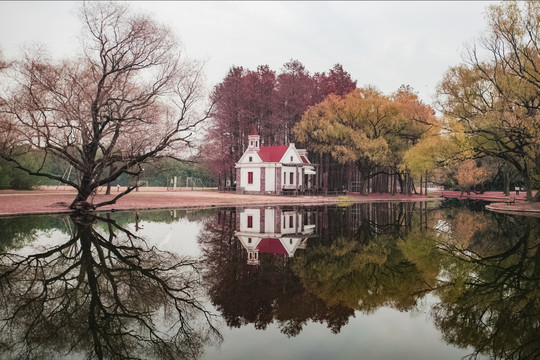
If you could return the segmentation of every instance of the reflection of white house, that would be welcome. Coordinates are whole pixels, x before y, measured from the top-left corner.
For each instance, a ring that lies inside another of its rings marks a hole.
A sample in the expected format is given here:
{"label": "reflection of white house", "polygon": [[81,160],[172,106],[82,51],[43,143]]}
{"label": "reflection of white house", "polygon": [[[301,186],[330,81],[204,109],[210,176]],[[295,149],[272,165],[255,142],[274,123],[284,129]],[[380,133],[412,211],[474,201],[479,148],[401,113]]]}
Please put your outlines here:
{"label": "reflection of white house", "polygon": [[289,257],[293,257],[297,249],[304,249],[308,238],[314,233],[315,227],[312,220],[307,212],[301,212],[293,210],[287,211],[280,208],[253,208],[249,209],[237,210],[236,216],[237,230],[235,234],[242,244],[248,253],[248,265],[259,265],[259,253],[269,253]]}
{"label": "reflection of white house", "polygon": [[280,194],[285,190],[304,191],[315,187],[315,166],[307,159],[307,150],[296,149],[293,143],[288,146],[260,146],[260,137],[255,128],[254,128],[248,137],[248,148],[236,164],[236,170],[237,192],[246,193],[269,194]]}

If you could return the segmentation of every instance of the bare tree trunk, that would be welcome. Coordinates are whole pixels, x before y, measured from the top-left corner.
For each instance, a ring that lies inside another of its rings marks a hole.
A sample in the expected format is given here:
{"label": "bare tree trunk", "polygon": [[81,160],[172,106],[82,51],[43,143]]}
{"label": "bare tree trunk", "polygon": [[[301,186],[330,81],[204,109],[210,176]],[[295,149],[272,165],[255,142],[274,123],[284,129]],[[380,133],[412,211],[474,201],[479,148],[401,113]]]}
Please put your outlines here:
{"label": "bare tree trunk", "polygon": [[[524,178],[526,189],[526,200],[529,201],[534,201],[532,194],[532,189],[531,187],[532,183],[530,177],[526,176],[522,177]],[[536,196],[537,198],[540,193],[540,190],[539,192],[537,192]]]}
{"label": "bare tree trunk", "polygon": [[[106,195],[110,195],[111,191],[111,182],[109,182],[111,181],[107,182]],[[112,163],[109,167],[109,177],[111,177],[112,173]]]}
{"label": "bare tree trunk", "polygon": [[506,172],[503,173],[504,185],[504,194],[505,196],[509,196],[510,194],[510,177],[508,173]]}
{"label": "bare tree trunk", "polygon": [[404,187],[403,192],[404,195],[409,195],[409,178],[407,173],[404,173],[404,179],[403,183]]}
{"label": "bare tree trunk", "polygon": [[[428,172],[426,169],[425,174],[425,179],[424,177],[425,185],[425,194],[427,197],[428,193]],[[427,206],[426,207],[427,209]]]}

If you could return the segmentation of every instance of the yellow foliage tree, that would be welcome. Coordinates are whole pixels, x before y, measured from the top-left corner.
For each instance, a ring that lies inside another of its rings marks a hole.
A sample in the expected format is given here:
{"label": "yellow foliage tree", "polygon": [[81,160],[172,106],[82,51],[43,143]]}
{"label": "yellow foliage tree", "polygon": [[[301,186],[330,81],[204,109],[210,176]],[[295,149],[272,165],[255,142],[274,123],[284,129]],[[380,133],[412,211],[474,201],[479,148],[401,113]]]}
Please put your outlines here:
{"label": "yellow foliage tree", "polygon": [[377,169],[388,168],[397,170],[402,161],[402,154],[409,148],[426,132],[434,125],[434,113],[432,109],[420,102],[410,88],[402,87],[391,96],[386,96],[374,88],[368,87],[355,90],[344,96],[330,95],[320,103],[307,109],[301,120],[294,128],[295,137],[310,150],[320,154],[328,153],[340,163],[354,162],[362,175],[361,191],[364,192],[367,180],[372,177]]}
{"label": "yellow foliage tree", "polygon": [[[488,28],[481,44],[470,50],[467,63],[453,67],[445,75],[438,89],[438,103],[442,112],[454,120],[448,122],[449,131],[466,133],[475,157],[491,156],[498,158],[513,166],[523,178],[527,189],[527,198],[532,201],[540,201],[540,191],[533,198],[532,189],[540,186],[540,118],[537,113],[540,106],[540,42],[540,2],[507,2],[489,7],[487,12]],[[478,48],[482,48],[488,56],[484,61]]]}

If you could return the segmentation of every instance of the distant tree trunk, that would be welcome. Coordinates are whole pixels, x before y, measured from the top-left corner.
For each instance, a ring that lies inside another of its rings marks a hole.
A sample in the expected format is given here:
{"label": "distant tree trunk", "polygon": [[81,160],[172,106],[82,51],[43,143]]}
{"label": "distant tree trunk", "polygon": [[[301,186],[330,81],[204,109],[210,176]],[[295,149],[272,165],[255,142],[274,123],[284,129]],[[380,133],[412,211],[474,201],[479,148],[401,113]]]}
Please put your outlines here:
{"label": "distant tree trunk", "polygon": [[423,195],[423,189],[422,191],[423,185],[423,177],[421,174],[420,179],[420,193],[418,194]]}
{"label": "distant tree trunk", "polygon": [[410,182],[410,183],[409,195],[416,194],[414,195],[418,194],[415,186],[414,181],[411,176],[410,178],[409,176]]}
{"label": "distant tree trunk", "polygon": [[[109,182],[111,181],[107,182],[106,195],[110,195],[111,191],[111,182]],[[112,173],[112,163],[109,167],[109,177],[111,177]]]}
{"label": "distant tree trunk", "polygon": [[389,187],[389,179],[390,169],[388,168],[387,167],[385,172],[384,179],[384,191],[385,193],[389,193],[390,192]]}
{"label": "distant tree trunk", "polygon": [[[525,176],[522,178],[524,178],[526,189],[526,200],[529,201],[534,201],[532,194],[532,190],[531,186],[532,184],[531,180],[529,176]],[[540,191],[538,191],[536,195],[537,198],[540,193]]]}
{"label": "distant tree trunk", "polygon": [[407,195],[411,195],[411,180],[410,176],[408,172],[406,172],[404,176],[405,178],[405,194]]}
{"label": "distant tree trunk", "polygon": [[[425,174],[425,179],[424,177],[425,185],[425,192],[424,192],[427,197],[428,193],[428,172],[426,169]],[[426,207],[427,209],[427,206]]]}
{"label": "distant tree trunk", "polygon": [[505,196],[509,196],[510,194],[510,185],[509,176],[506,174],[503,175],[504,183],[504,194]]}

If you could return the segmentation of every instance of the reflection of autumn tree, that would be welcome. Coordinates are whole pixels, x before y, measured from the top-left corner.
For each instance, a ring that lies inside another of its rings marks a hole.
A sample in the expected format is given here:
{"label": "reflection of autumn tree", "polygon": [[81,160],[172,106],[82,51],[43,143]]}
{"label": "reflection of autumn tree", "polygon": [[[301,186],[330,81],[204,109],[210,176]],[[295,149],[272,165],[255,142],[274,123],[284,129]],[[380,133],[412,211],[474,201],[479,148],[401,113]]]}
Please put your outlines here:
{"label": "reflection of autumn tree", "polygon": [[494,218],[483,213],[462,207],[461,208],[447,209],[438,212],[437,216],[440,220],[437,229],[440,235],[444,237],[445,243],[450,243],[458,247],[466,248],[474,242],[474,237],[481,237],[492,228],[497,227],[497,223]]}
{"label": "reflection of autumn tree", "polygon": [[[2,358],[55,358],[80,354],[88,358],[130,358],[155,358],[164,359],[195,358],[200,356],[203,345],[213,337],[219,335],[210,322],[210,315],[194,297],[200,289],[196,262],[148,246],[144,240],[121,228],[112,219],[72,216],[76,231],[71,239],[57,246],[26,255],[18,253],[2,254],[0,258],[0,299],[2,339]],[[106,222],[108,231],[99,231],[93,228],[97,220]]]}
{"label": "reflection of autumn tree", "polygon": [[484,223],[488,226],[472,227],[466,241],[442,242],[439,247],[448,253],[445,269],[445,281],[441,283],[436,291],[441,300],[433,309],[433,314],[437,327],[442,331],[447,342],[463,347],[473,346],[475,350],[471,358],[484,354],[496,359],[531,359],[540,357],[540,224],[538,219],[517,218],[506,216],[484,215]]}
{"label": "reflection of autumn tree", "polygon": [[408,260],[401,248],[404,244],[391,236],[379,236],[367,244],[362,244],[350,239],[342,238],[335,239],[330,245],[317,244],[309,247],[305,253],[295,258],[293,268],[294,272],[298,275],[307,289],[331,305],[341,305],[368,312],[372,311],[382,306],[390,306],[400,310],[408,310],[415,306],[417,299],[425,293],[436,282],[434,277],[425,278],[425,274],[437,275],[437,271],[422,273],[415,264]]}
{"label": "reflection of autumn tree", "polygon": [[[307,289],[330,304],[339,304],[369,312],[381,306],[393,306],[399,309],[409,309],[415,305],[417,298],[430,289],[438,275],[439,267],[436,259],[433,241],[427,229],[428,215],[427,203],[380,203],[378,204],[354,204],[348,208],[338,208],[333,210],[328,231],[321,231],[321,236],[317,243],[311,242],[303,254],[294,259],[293,271],[299,276]],[[428,220],[433,223],[432,217]]]}
{"label": "reflection of autumn tree", "polygon": [[238,327],[252,323],[258,329],[264,329],[276,320],[282,332],[290,336],[294,336],[300,333],[304,325],[309,321],[324,323],[336,334],[354,313],[352,309],[338,305],[328,305],[317,297],[305,291],[300,281],[291,271],[288,259],[270,254],[260,254],[260,266],[256,268],[246,265],[247,255],[239,241],[234,237],[235,223],[235,210],[219,211],[216,218],[207,220],[199,241],[204,244],[205,260],[207,267],[206,279],[209,284],[209,295],[229,326]]}
{"label": "reflection of autumn tree", "polygon": [[[421,224],[420,217],[413,204],[399,203],[382,203],[378,204],[354,204],[348,207],[319,207],[315,214],[319,239],[310,239],[306,250],[298,251],[292,259],[276,257],[270,254],[260,254],[260,264],[257,268],[246,266],[247,254],[241,244],[234,236],[236,216],[234,210],[220,211],[216,219],[208,219],[199,241],[205,244],[204,248],[207,266],[210,297],[229,325],[238,327],[250,323],[261,330],[274,321],[278,321],[283,332],[289,335],[297,335],[308,320],[326,323],[335,333],[339,331],[356,309],[370,310],[383,305],[391,305],[401,309],[410,309],[434,281],[438,273],[437,260],[427,260],[434,250],[433,242],[421,241],[421,232],[411,241],[399,241],[400,237],[411,231],[412,223]],[[408,258],[423,259],[420,265],[413,264]]]}

